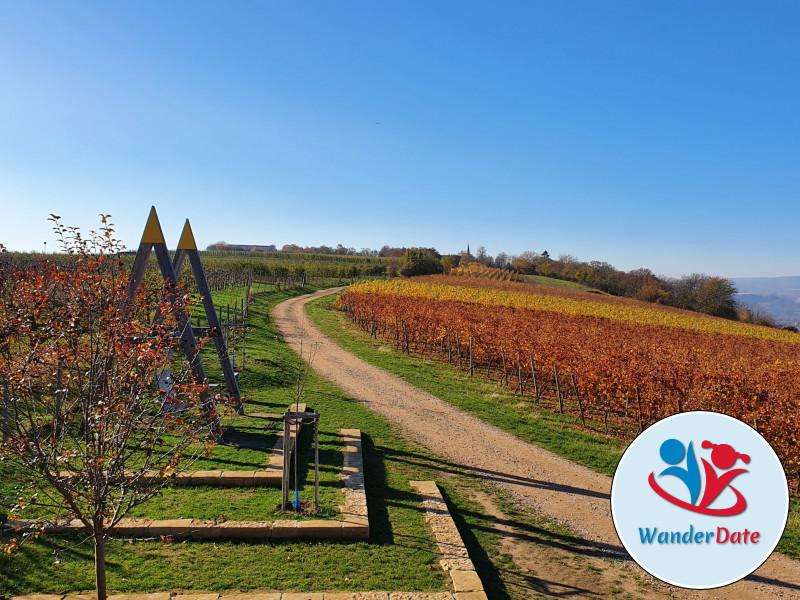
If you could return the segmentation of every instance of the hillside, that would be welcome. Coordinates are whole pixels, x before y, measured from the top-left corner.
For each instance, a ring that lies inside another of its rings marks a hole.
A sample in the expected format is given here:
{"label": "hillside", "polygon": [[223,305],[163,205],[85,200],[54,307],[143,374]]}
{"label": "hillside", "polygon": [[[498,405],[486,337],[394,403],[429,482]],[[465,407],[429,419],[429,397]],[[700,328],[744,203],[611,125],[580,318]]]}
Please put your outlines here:
{"label": "hillside", "polygon": [[738,278],[733,280],[738,291],[736,299],[751,307],[765,311],[773,315],[779,325],[789,325],[796,326],[800,325],[800,276],[791,276],[787,277],[760,277]]}

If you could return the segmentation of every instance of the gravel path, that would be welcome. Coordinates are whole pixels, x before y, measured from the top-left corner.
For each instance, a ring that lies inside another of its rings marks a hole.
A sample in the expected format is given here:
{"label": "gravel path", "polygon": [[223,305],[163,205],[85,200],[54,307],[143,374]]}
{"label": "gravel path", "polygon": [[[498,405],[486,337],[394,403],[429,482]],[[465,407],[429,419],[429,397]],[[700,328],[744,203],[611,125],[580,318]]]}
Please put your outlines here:
{"label": "gravel path", "polygon": [[[306,315],[303,305],[321,296],[336,292],[338,288],[291,299],[276,306],[273,312],[275,323],[292,349],[299,353],[301,340],[306,352],[310,346],[314,347],[313,369],[374,411],[385,416],[401,426],[415,439],[459,466],[466,466],[508,492],[521,503],[532,507],[553,519],[567,524],[596,547],[597,551],[612,557],[629,560],[617,537],[611,520],[609,498],[611,478],[594,472],[504,432],[374,366],[347,352],[318,330]],[[697,592],[669,588],[669,596],[692,598],[800,598],[800,563],[775,553],[766,563],[747,579],[717,591]]]}

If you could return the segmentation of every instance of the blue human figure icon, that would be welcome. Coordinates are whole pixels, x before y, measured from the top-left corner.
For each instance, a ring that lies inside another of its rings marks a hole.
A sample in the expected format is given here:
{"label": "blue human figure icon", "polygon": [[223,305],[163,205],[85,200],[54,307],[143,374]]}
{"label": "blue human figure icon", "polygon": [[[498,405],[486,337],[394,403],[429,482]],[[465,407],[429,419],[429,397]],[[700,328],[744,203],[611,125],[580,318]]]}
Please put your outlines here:
{"label": "blue human figure icon", "polygon": [[[661,472],[658,476],[668,475],[672,475],[677,477],[683,481],[687,487],[690,494],[690,502],[693,506],[698,498],[701,486],[701,480],[699,467],[697,462],[692,443],[690,442],[687,451],[684,447],[683,443],[676,439],[668,439],[661,444],[660,451],[660,456],[666,463],[672,465]],[[677,466],[684,458],[686,455],[686,468]]]}

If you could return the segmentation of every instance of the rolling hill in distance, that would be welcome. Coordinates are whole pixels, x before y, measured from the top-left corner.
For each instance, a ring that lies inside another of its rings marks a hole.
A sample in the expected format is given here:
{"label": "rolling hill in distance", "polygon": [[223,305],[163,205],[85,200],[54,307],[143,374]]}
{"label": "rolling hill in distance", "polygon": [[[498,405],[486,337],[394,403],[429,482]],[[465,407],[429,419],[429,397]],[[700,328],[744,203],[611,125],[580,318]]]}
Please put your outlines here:
{"label": "rolling hill in distance", "polygon": [[764,310],[772,314],[780,325],[792,325],[797,326],[800,322],[800,276],[787,276],[783,277],[756,277],[734,278],[734,283],[738,291],[736,299],[750,306]]}

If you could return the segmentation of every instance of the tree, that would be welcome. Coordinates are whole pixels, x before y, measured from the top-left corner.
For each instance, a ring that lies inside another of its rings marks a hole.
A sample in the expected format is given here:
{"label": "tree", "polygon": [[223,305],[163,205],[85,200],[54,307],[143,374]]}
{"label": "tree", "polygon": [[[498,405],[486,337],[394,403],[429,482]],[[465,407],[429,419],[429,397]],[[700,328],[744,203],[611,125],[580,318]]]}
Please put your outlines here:
{"label": "tree", "polygon": [[457,257],[450,255],[446,255],[441,258],[441,265],[445,274],[450,273],[451,269],[457,265],[456,261]]}
{"label": "tree", "polygon": [[432,248],[411,248],[406,250],[404,265],[401,271],[401,275],[406,276],[410,276],[440,273],[444,270],[440,261],[440,256],[436,250]]}
{"label": "tree", "polygon": [[697,310],[704,313],[715,316],[735,320],[737,316],[736,303],[735,299],[736,289],[732,281],[721,277],[710,277],[700,285],[697,294]]}
{"label": "tree", "polygon": [[[47,513],[47,521],[78,519],[94,542],[97,599],[106,599],[105,545],[116,524],[134,507],[153,497],[170,479],[211,446],[216,438],[214,405],[208,401],[208,383],[193,383],[187,368],[172,360],[179,326],[188,326],[187,297],[173,281],[155,293],[141,288],[129,298],[127,268],[118,256],[121,248],[105,215],[102,228],[85,239],[77,229],[63,227],[54,215],[55,229],[70,260],[19,267],[9,260],[0,265],[0,389],[3,393],[2,441],[0,456],[20,483],[20,500],[10,513],[24,519],[28,506]],[[155,374],[171,368],[171,383],[162,394],[155,384]],[[15,538],[3,548],[8,551],[18,545]],[[40,532],[46,524],[40,520],[35,524]]]}
{"label": "tree", "polygon": [[537,261],[540,261],[541,257],[539,254],[531,251],[524,251],[518,256],[512,257],[511,262],[511,267],[518,272],[528,274],[535,274],[537,271],[536,267]]}

